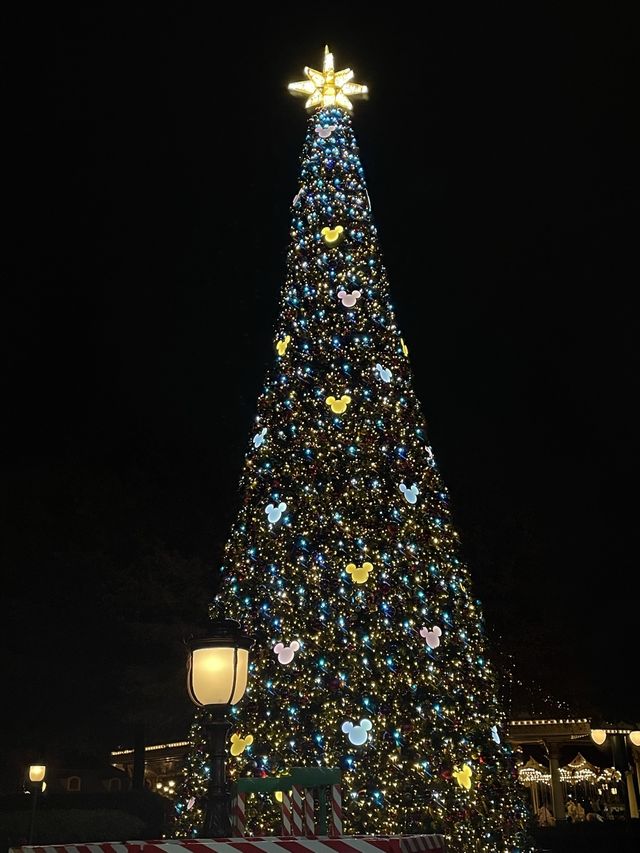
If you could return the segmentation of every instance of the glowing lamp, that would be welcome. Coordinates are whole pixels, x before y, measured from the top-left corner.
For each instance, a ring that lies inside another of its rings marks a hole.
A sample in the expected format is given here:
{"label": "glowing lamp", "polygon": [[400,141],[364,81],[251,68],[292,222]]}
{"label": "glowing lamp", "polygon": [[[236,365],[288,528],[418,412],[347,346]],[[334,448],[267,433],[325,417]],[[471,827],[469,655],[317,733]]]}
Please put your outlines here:
{"label": "glowing lamp", "polygon": [[46,765],[30,765],[29,770],[29,778],[31,782],[36,783],[40,783],[44,780],[46,772]]}
{"label": "glowing lamp", "polygon": [[42,764],[34,764],[29,766],[29,779],[32,784],[32,806],[28,834],[28,844],[32,846],[35,830],[37,807],[39,793],[43,792],[46,786],[44,780],[46,772],[46,766]]}
{"label": "glowing lamp", "polygon": [[635,731],[629,732],[629,739],[632,744],[637,747],[640,747],[640,731]]}
{"label": "glowing lamp", "polygon": [[191,640],[188,673],[188,687],[190,697],[195,704],[201,706],[227,706],[235,704],[243,697],[247,686],[248,666],[248,653],[253,641],[241,633],[239,624],[233,620],[223,620],[213,624],[214,632],[210,637]]}
{"label": "glowing lamp", "polygon": [[240,624],[234,620],[220,620],[212,624],[212,632],[209,637],[191,640],[189,644],[188,679],[188,691],[193,702],[208,711],[205,726],[210,772],[208,783],[204,820],[200,833],[203,838],[218,838],[231,836],[230,809],[230,798],[225,767],[225,750],[230,724],[225,716],[229,706],[238,702],[245,693],[248,674],[248,652],[254,640],[243,635]]}
{"label": "glowing lamp", "polygon": [[607,737],[606,731],[601,729],[592,729],[590,733],[591,735],[591,739],[598,745],[602,745],[605,741]]}

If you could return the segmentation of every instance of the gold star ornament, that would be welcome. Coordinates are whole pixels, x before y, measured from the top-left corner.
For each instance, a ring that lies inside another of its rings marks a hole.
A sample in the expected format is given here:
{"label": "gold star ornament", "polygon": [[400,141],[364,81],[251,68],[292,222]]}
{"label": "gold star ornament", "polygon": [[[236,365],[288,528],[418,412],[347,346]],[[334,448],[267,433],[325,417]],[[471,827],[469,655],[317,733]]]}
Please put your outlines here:
{"label": "gold star ornament", "polygon": [[349,68],[336,72],[334,68],[334,56],[326,45],[322,72],[308,67],[303,68],[307,79],[302,81],[288,84],[288,89],[293,95],[307,96],[306,108],[337,106],[349,111],[354,108],[348,96],[355,97],[366,97],[368,93],[368,86],[351,82],[354,75],[353,71]]}

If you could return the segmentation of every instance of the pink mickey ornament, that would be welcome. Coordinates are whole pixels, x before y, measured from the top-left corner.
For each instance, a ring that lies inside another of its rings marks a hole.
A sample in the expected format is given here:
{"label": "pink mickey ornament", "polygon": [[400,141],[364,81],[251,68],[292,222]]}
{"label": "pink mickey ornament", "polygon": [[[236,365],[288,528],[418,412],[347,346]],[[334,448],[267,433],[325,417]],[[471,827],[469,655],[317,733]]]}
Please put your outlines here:
{"label": "pink mickey ornament", "polygon": [[320,139],[326,139],[330,137],[333,132],[337,129],[337,125],[329,125],[325,127],[319,125],[314,129]]}
{"label": "pink mickey ornament", "polygon": [[350,308],[355,306],[357,300],[361,297],[362,293],[358,290],[354,290],[349,294],[344,290],[340,290],[337,295],[341,301],[344,307]]}
{"label": "pink mickey ornament", "polygon": [[428,646],[432,649],[437,648],[440,644],[440,637],[442,633],[441,629],[437,626],[435,626],[431,629],[424,627],[421,628],[419,634],[425,639]]}
{"label": "pink mickey ornament", "polygon": [[294,658],[295,652],[299,651],[300,645],[296,640],[293,640],[288,647],[281,642],[277,643],[273,648],[273,652],[278,656],[278,662],[285,665],[290,663]]}

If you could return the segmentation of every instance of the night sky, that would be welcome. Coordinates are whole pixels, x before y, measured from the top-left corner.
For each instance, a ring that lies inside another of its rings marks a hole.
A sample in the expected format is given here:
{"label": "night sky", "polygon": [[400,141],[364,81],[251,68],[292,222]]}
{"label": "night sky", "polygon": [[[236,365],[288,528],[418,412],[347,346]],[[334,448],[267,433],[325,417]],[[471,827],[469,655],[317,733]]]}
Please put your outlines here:
{"label": "night sky", "polygon": [[435,12],[426,6],[424,25],[397,11],[369,22],[320,6],[313,18],[280,9],[277,18],[252,19],[247,7],[220,21],[213,12],[88,11],[16,18],[5,29],[4,71],[5,213],[4,421],[8,428],[3,496],[2,750],[64,744],[86,749],[131,741],[134,723],[145,721],[148,739],[184,736],[191,714],[182,676],[183,637],[206,626],[206,608],[239,499],[238,481],[263,377],[273,358],[273,337],[306,118],[302,103],[285,92],[307,64],[318,67],[325,42],[372,92],[353,115],[400,328],[409,348],[415,384],[492,640],[532,695],[565,701],[574,713],[638,722],[638,477],[636,312],[631,306],[637,279],[637,96],[631,66],[632,24],[622,11],[572,17],[495,5],[491,10]]}

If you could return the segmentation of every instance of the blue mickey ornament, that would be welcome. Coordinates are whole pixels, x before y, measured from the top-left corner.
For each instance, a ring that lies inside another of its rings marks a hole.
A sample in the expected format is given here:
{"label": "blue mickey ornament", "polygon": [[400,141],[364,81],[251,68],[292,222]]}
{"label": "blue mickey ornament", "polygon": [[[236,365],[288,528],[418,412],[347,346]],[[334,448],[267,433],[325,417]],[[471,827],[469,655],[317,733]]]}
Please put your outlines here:
{"label": "blue mickey ornament", "polygon": [[266,513],[268,517],[268,521],[273,524],[279,522],[284,512],[287,508],[287,504],[284,502],[280,502],[277,506],[273,504],[269,504],[265,509],[265,513]]}
{"label": "blue mickey ornament", "polygon": [[417,501],[417,497],[420,493],[418,488],[415,482],[409,489],[404,482],[399,485],[399,489],[409,504],[415,504]]}
{"label": "blue mickey ornament", "polygon": [[391,371],[378,363],[375,368],[378,371],[379,377],[383,382],[388,383],[391,381],[392,375]]}
{"label": "blue mickey ornament", "polygon": [[372,728],[372,724],[370,720],[366,719],[361,719],[359,725],[355,725],[350,721],[345,721],[342,726],[342,731],[348,735],[349,741],[355,745],[362,745],[368,740],[368,733]]}
{"label": "blue mickey ornament", "polygon": [[265,437],[267,432],[267,428],[263,428],[262,430],[257,433],[253,438],[253,444],[256,449],[262,446],[265,440]]}

